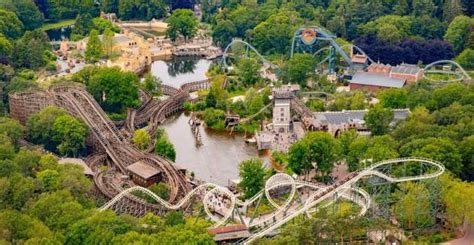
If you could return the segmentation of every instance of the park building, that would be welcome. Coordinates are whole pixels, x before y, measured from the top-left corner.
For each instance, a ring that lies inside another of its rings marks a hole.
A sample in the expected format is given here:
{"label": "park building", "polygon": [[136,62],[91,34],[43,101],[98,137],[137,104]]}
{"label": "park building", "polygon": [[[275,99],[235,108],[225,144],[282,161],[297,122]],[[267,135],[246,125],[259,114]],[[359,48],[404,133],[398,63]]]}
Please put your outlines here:
{"label": "park building", "polygon": [[160,181],[161,179],[161,171],[160,171],[152,166],[140,161],[137,162],[127,167],[127,171],[130,176],[131,179],[134,183],[143,187],[148,187],[155,183]]}
{"label": "park building", "polygon": [[396,78],[392,78],[388,76],[381,74],[365,72],[358,72],[353,75],[352,79],[349,84],[350,90],[356,90],[360,89],[375,92],[381,89],[392,88],[402,88],[406,83],[405,79]]}
{"label": "park building", "polygon": [[282,133],[289,133],[291,129],[291,115],[290,108],[292,96],[293,96],[291,92],[287,91],[274,91],[273,95],[274,99],[273,112],[273,128],[275,132]]}
{"label": "park building", "polygon": [[356,71],[360,71],[365,69],[368,65],[368,58],[366,55],[362,54],[351,54],[352,69]]}
{"label": "park building", "polygon": [[[150,38],[146,39],[142,36],[136,33],[124,29],[122,33],[115,33],[112,39],[112,43],[113,43],[111,51],[114,57],[108,60],[105,64],[107,67],[118,66],[123,70],[138,73],[143,72],[147,66],[151,64],[154,60],[165,57],[171,57],[173,45],[169,39],[159,38]],[[87,47],[88,37],[87,37],[77,42],[71,42],[66,40],[60,41],[59,52],[65,56],[72,50],[77,50],[79,53],[84,54]],[[103,42],[103,35],[99,35],[99,39]]]}
{"label": "park building", "polygon": [[[309,125],[307,130],[314,131],[325,131],[336,137],[340,135],[344,131],[352,129],[363,135],[369,135],[370,133],[366,125],[364,118],[365,114],[369,111],[366,109],[364,110],[347,110],[332,112],[315,112],[313,118],[306,119],[305,125]],[[394,117],[390,125],[394,127],[397,122],[404,119],[408,117],[410,113],[409,109],[393,109]]]}
{"label": "park building", "polygon": [[407,83],[407,84],[411,84],[417,82],[424,77],[424,70],[420,68],[415,65],[402,63],[402,64],[392,67],[389,74],[389,77],[394,78],[404,79]]}
{"label": "park building", "polygon": [[364,89],[370,91],[375,92],[381,89],[388,88],[401,88],[407,84],[418,82],[424,75],[423,69],[420,68],[415,65],[407,64],[403,63],[396,66],[388,65],[377,62],[378,63],[373,63],[368,67],[366,72],[360,70],[353,75],[350,84],[350,89]]}

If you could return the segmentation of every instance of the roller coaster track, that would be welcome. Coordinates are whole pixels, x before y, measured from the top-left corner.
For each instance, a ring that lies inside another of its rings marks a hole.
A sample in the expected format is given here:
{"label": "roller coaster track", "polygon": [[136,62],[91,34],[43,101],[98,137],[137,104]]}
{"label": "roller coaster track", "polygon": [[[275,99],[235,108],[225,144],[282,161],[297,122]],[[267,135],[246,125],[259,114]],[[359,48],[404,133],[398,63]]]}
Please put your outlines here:
{"label": "roller coaster track", "polygon": [[375,63],[361,48],[353,44],[344,44],[346,45],[342,45],[341,48],[343,49],[347,47],[350,47],[351,49],[355,48],[357,51],[366,56],[371,63]]}
{"label": "roller coaster track", "polygon": [[316,40],[321,40],[328,41],[336,50],[343,58],[346,62],[347,64],[352,65],[352,62],[350,58],[344,50],[334,40],[335,36],[331,34],[325,29],[321,27],[317,26],[312,26],[310,27],[303,27],[298,29],[294,34],[292,40],[290,57],[292,57],[294,54],[296,42],[296,36],[297,38],[300,34],[301,36],[302,31],[308,28],[312,28],[316,30],[318,36],[317,36]]}
{"label": "roller coaster track", "polygon": [[253,51],[255,52],[258,57],[264,64],[273,69],[278,69],[280,68],[276,65],[272,63],[262,56],[252,45],[245,41],[237,39],[235,39],[229,44],[228,44],[224,51],[223,56],[223,63],[226,68],[229,67],[226,60],[229,54],[228,52],[231,47],[235,44],[237,43],[241,43],[245,45]]}
{"label": "roller coaster track", "polygon": [[[94,99],[86,92],[82,86],[72,85],[61,85],[53,87],[49,90],[55,98],[57,104],[70,112],[70,113],[78,116],[86,123],[114,163],[124,175],[126,172],[126,167],[140,160],[154,166],[163,172],[166,180],[171,188],[170,193],[170,201],[173,202],[181,193],[185,193],[189,191],[189,186],[184,175],[177,170],[172,163],[161,157],[149,154],[145,155],[132,146],[120,133],[113,123],[108,118]],[[103,192],[109,190],[102,188]],[[96,179],[101,176],[96,176],[95,181]]]}
{"label": "roller coaster track", "polygon": [[293,110],[299,115],[303,118],[306,117],[313,117],[313,112],[308,108],[306,106],[303,101],[302,101],[298,98],[294,96],[293,96],[291,100],[291,109]]}
{"label": "roller coaster track", "polygon": [[[364,169],[352,173],[333,184],[328,186],[319,185],[314,183],[296,180],[285,174],[277,174],[271,177],[266,181],[264,189],[251,198],[245,201],[241,201],[232,193],[227,189],[211,183],[206,183],[199,186],[186,194],[183,198],[174,205],[162,199],[146,188],[135,186],[121,192],[99,209],[102,211],[112,207],[122,199],[129,196],[131,192],[140,191],[150,196],[165,208],[174,210],[180,208],[194,200],[194,196],[203,196],[202,200],[206,214],[211,220],[215,222],[214,226],[220,226],[229,220],[236,211],[236,206],[246,207],[264,196],[276,210],[271,213],[255,219],[247,217],[239,219],[248,227],[256,227],[256,231],[243,243],[249,243],[260,237],[265,236],[294,218],[305,213],[308,214],[317,210],[323,200],[327,200],[333,196],[332,202],[341,197],[352,201],[361,207],[360,215],[364,215],[371,205],[371,200],[370,196],[366,191],[355,187],[356,182],[367,177],[374,176],[383,179],[389,183],[396,183],[429,179],[438,177],[445,171],[445,167],[441,163],[429,159],[412,157],[387,160],[378,162]],[[406,163],[406,162],[414,163],[416,162],[426,164],[434,168],[431,172],[413,176],[393,177],[377,170],[378,168],[388,165]],[[271,192],[283,187],[290,187],[290,192],[288,198],[281,204],[277,203],[273,198]],[[215,206],[211,199],[212,195],[223,196],[227,197],[219,216],[215,214],[212,210]],[[313,190],[305,201],[298,204],[294,202],[297,189],[308,188]],[[322,206],[330,205],[330,202]]]}
{"label": "roller coaster track", "polygon": [[254,118],[259,115],[265,111],[271,106],[273,105],[273,102],[270,103],[266,105],[257,112],[252,115],[249,116],[240,120],[240,123],[246,123],[250,121]]}
{"label": "roller coaster track", "polygon": [[[463,67],[456,62],[451,60],[438,60],[427,65],[424,69],[424,77],[430,81],[434,81],[435,80],[425,75],[427,74],[434,73],[448,74],[452,75],[456,75],[459,77],[458,78],[447,80],[441,81],[444,82],[455,82],[464,80],[468,82],[472,81],[472,79],[469,75],[463,68]],[[459,73],[458,71],[453,71],[431,70],[429,69],[433,67],[440,64],[445,64],[443,63],[447,63],[455,66],[459,69]]]}
{"label": "roller coaster track", "polygon": [[322,91],[310,91],[308,92],[302,92],[300,93],[301,97],[310,97],[310,98],[314,95],[323,95],[327,98],[335,99],[336,98],[333,94]]}

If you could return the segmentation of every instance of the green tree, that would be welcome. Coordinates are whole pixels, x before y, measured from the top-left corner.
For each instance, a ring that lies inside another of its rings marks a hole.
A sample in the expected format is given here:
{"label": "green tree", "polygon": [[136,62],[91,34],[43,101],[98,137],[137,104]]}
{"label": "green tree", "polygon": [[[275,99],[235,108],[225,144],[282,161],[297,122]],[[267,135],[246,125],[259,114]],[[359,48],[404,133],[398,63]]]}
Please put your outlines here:
{"label": "green tree", "polygon": [[183,213],[179,211],[170,211],[172,212],[168,212],[165,217],[165,224],[168,226],[175,226],[185,224],[185,221]]}
{"label": "green tree", "polygon": [[434,224],[435,220],[433,215],[431,212],[432,208],[431,207],[432,204],[429,190],[421,183],[406,182],[400,185],[400,190],[398,190],[393,194],[397,201],[393,206],[394,212],[397,218],[400,222],[402,226],[407,229],[411,230],[417,227],[425,227]]}
{"label": "green tree", "polygon": [[433,92],[432,93],[432,98],[435,110],[436,109],[440,109],[444,107],[447,107],[453,103],[457,101],[462,100],[461,99],[465,93],[466,89],[466,86],[462,83],[457,82],[459,83],[450,83],[437,89]]}
{"label": "green tree", "polygon": [[113,47],[114,43],[113,41],[114,33],[111,29],[107,28],[108,29],[105,29],[103,36],[103,46],[104,54],[106,58],[111,58],[111,57],[113,54]]}
{"label": "green tree", "polygon": [[0,134],[4,134],[8,136],[12,141],[14,144],[18,146],[18,142],[22,137],[24,135],[25,129],[18,121],[5,117],[0,117]]}
{"label": "green tree", "polygon": [[31,30],[35,29],[39,27],[43,24],[44,20],[43,14],[41,13],[33,0],[5,0],[0,3],[0,7],[4,7],[6,9],[15,13],[23,24],[26,30]]}
{"label": "green tree", "polygon": [[225,78],[221,76],[218,76],[213,79],[211,87],[205,99],[206,105],[208,107],[213,107],[219,109],[226,110],[227,108],[227,99],[228,95],[226,90],[222,86],[225,80]]}
{"label": "green tree", "polygon": [[310,110],[315,111],[325,111],[325,102],[323,100],[319,99],[311,99],[306,102],[306,105]]}
{"label": "green tree", "polygon": [[69,244],[87,244],[94,243],[111,244],[113,238],[121,234],[124,234],[133,229],[133,224],[123,216],[118,216],[112,211],[106,211],[104,212],[96,213],[71,225],[65,236],[64,243]]}
{"label": "green tree", "polygon": [[95,63],[99,61],[103,54],[103,47],[102,43],[99,38],[97,30],[91,30],[89,36],[85,53],[85,58],[87,62],[91,63]]}
{"label": "green tree", "polygon": [[392,122],[393,118],[393,112],[392,110],[383,108],[381,105],[376,105],[370,109],[364,117],[364,119],[368,129],[370,130],[373,135],[382,135],[388,132],[389,130],[390,123]]}
{"label": "green tree", "polygon": [[30,88],[37,88],[38,86],[39,85],[35,82],[18,76],[15,76],[8,84],[5,89],[7,93],[12,93],[24,90]]}
{"label": "green tree", "polygon": [[225,48],[232,40],[236,35],[237,31],[234,25],[231,21],[227,20],[222,20],[224,21],[219,21],[215,27],[214,28],[212,34],[213,41],[218,45],[223,48]]}
{"label": "green tree", "polygon": [[462,140],[459,146],[459,150],[462,155],[463,163],[463,167],[462,176],[464,180],[473,181],[474,179],[474,135],[472,135],[467,137]]}
{"label": "green tree", "polygon": [[443,189],[441,192],[442,201],[446,208],[446,212],[445,212],[448,223],[452,229],[455,229],[466,221],[470,223],[474,221],[474,184],[467,182],[463,182],[459,180],[448,174],[441,175],[440,182],[442,183]]}
{"label": "green tree", "polygon": [[328,133],[324,132],[311,132],[306,134],[303,138],[292,145],[289,150],[289,162],[288,167],[297,174],[306,173],[314,166],[324,177],[331,173],[334,167],[335,162],[340,158],[340,149],[339,142]]}
{"label": "green tree", "polygon": [[347,156],[349,153],[350,149],[350,145],[358,138],[358,134],[357,131],[352,129],[353,130],[347,130],[341,133],[339,137],[338,138],[339,143],[341,147],[341,155],[343,156]]}
{"label": "green tree", "polygon": [[214,128],[218,128],[220,123],[224,124],[223,121],[225,117],[225,112],[221,110],[211,108],[207,108],[204,112],[203,117],[207,127]]}
{"label": "green tree", "polygon": [[13,46],[9,40],[2,34],[0,34],[0,57],[5,56],[3,57],[8,57],[12,54]]}
{"label": "green tree", "polygon": [[107,4],[115,9],[118,7],[118,11],[119,12],[115,11],[121,19],[126,20],[135,19],[139,19],[150,20],[154,18],[159,19],[166,15],[166,5],[165,0],[120,0],[118,5],[116,2]]}
{"label": "green tree", "polygon": [[92,28],[89,29],[96,29],[98,32],[103,34],[108,29],[112,31],[114,33],[118,33],[122,30],[118,26],[114,24],[110,21],[100,17],[96,17],[92,19]]}
{"label": "green tree", "polygon": [[32,218],[27,215],[15,210],[4,210],[0,212],[0,228],[5,235],[1,237],[8,243],[25,242],[29,239],[34,238],[40,239],[38,238],[51,239],[53,242],[53,233],[44,224],[37,220]]}
{"label": "green tree", "polygon": [[474,69],[474,49],[473,49],[468,48],[463,51],[456,57],[456,61],[465,69]]}
{"label": "green tree", "polygon": [[46,225],[54,231],[59,231],[64,232],[73,224],[87,217],[88,213],[74,198],[68,191],[56,191],[58,192],[46,193],[40,196],[38,200],[34,202],[28,210],[29,213],[40,220]]}
{"label": "green tree", "polygon": [[446,168],[452,172],[456,176],[460,176],[463,167],[462,164],[462,157],[456,144],[450,140],[446,138],[438,138],[431,137],[427,138],[421,139],[416,139],[409,142],[400,147],[400,154],[403,156],[413,156],[429,158],[440,162],[444,164]]}
{"label": "green tree", "polygon": [[21,39],[17,40],[14,44],[13,52],[12,57],[13,62],[17,68],[23,68],[36,69],[41,67],[45,65],[51,59],[50,57],[54,56],[50,53],[51,47],[47,34],[39,29],[32,31],[28,31],[23,35]]}
{"label": "green tree", "polygon": [[[293,11],[280,11],[273,14],[264,21],[260,23],[254,28],[252,32],[253,42],[254,46],[264,53],[268,54],[273,53],[277,53],[284,54],[289,50],[291,39],[295,31],[299,26],[302,22],[297,12]],[[251,18],[255,18],[256,15],[251,16]],[[306,60],[305,63],[309,62],[309,60]]]}
{"label": "green tree", "polygon": [[131,72],[123,72],[117,67],[112,67],[110,68],[94,68],[84,69],[72,79],[86,84],[88,90],[105,110],[111,112],[121,112],[126,108],[132,108],[140,105],[138,88],[139,84],[139,79],[137,75]]}
{"label": "green tree", "polygon": [[254,88],[250,88],[245,95],[245,99],[244,103],[245,109],[245,115],[254,115],[264,107],[264,101],[262,96],[256,92]]}
{"label": "green tree", "polygon": [[16,39],[22,35],[23,33],[23,25],[14,12],[9,11],[2,9],[0,9],[0,34],[2,34],[9,39]]}
{"label": "green tree", "polygon": [[244,192],[244,199],[250,198],[256,194],[263,189],[265,180],[265,174],[266,176],[265,169],[263,163],[260,159],[248,159],[250,160],[242,161],[239,165],[239,175],[241,179],[239,186]]}
{"label": "green tree", "polygon": [[408,97],[406,90],[402,88],[390,88],[392,89],[388,89],[380,91],[377,95],[380,101],[384,108],[390,108],[394,109],[401,108],[405,108],[407,107],[407,103]]}
{"label": "green tree", "polygon": [[36,173],[37,180],[38,179],[42,182],[43,188],[47,191],[52,191],[58,188],[59,182],[59,178],[60,174],[55,170],[47,169]]}
{"label": "green tree", "polygon": [[162,84],[161,80],[157,77],[154,76],[150,73],[146,73],[148,74],[145,74],[142,84],[143,88],[144,89],[150,93],[159,95],[161,91],[160,90],[161,84]]}
{"label": "green tree", "polygon": [[260,69],[261,66],[253,59],[252,59],[243,58],[239,60],[237,67],[239,79],[245,84],[248,85],[252,85],[256,83],[260,77],[259,75]]}
{"label": "green tree", "polygon": [[436,6],[433,2],[432,0],[413,0],[412,5],[413,10],[412,12],[415,16],[432,15],[435,11],[437,7]]}
{"label": "green tree", "polygon": [[76,156],[81,150],[85,149],[85,142],[88,132],[88,128],[84,123],[73,117],[68,115],[63,115],[56,118],[53,125],[53,139],[58,142],[60,142],[57,148],[60,154],[63,155]]}
{"label": "green tree", "polygon": [[165,200],[167,200],[169,199],[169,195],[170,189],[168,185],[164,183],[155,183],[149,187],[149,191],[150,190],[160,197]]}
{"label": "green tree", "polygon": [[365,94],[361,91],[352,91],[354,92],[346,93],[348,92],[342,93],[336,93],[335,96],[334,102],[329,105],[328,108],[333,111],[350,110],[358,110],[365,109],[367,105]]}
{"label": "green tree", "polygon": [[141,150],[145,150],[151,142],[151,137],[145,129],[139,129],[135,131],[133,135],[132,142]]}
{"label": "green tree", "polygon": [[48,106],[39,112],[34,114],[29,118],[27,122],[27,126],[28,138],[34,143],[39,144],[43,144],[46,149],[51,151],[55,151],[58,143],[59,142],[55,141],[53,135],[55,135],[53,130],[53,126],[56,119],[61,116],[66,115],[66,111],[62,109],[52,106]]}
{"label": "green tree", "polygon": [[15,151],[14,145],[12,144],[11,139],[7,136],[3,134],[0,134],[0,158],[1,160],[10,159],[14,157]]}
{"label": "green tree", "polygon": [[198,21],[194,14],[191,10],[187,9],[180,9],[173,11],[172,15],[167,19],[168,25],[167,34],[173,42],[177,39],[178,35],[182,35],[184,37],[185,41],[195,36],[197,32]]}
{"label": "green tree", "polygon": [[297,53],[288,61],[287,68],[287,76],[289,81],[298,83],[303,86],[306,86],[306,82],[309,77],[313,74],[316,66],[316,62],[314,58],[309,54],[305,54]]}
{"label": "green tree", "polygon": [[453,0],[449,1],[445,1],[444,3],[443,10],[443,19],[449,23],[456,17],[463,14],[463,9],[464,11],[462,4],[460,0]]}
{"label": "green tree", "polygon": [[169,142],[166,137],[162,137],[158,139],[155,145],[155,153],[163,156],[171,160],[171,161],[175,161],[176,159],[176,152],[172,143]]}
{"label": "green tree", "polygon": [[466,16],[462,15],[454,18],[452,22],[450,23],[446,32],[444,36],[444,40],[452,44],[455,52],[459,53],[466,48],[467,41],[470,34],[474,25],[474,19]]}
{"label": "green tree", "polygon": [[31,150],[21,149],[15,156],[12,161],[18,166],[18,168],[23,176],[28,176],[33,177],[39,166],[39,162],[41,158],[41,154],[40,152],[36,150],[32,151]]}

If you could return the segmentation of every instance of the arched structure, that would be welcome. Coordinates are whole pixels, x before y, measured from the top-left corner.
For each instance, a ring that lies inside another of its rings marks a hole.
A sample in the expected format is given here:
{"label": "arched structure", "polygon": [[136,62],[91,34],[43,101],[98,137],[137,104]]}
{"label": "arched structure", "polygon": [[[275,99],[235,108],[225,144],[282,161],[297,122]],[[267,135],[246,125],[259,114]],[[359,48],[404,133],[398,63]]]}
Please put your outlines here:
{"label": "arched structure", "polygon": [[[233,217],[236,213],[240,219],[234,218],[234,221],[240,222],[249,227],[253,227],[251,236],[243,242],[247,244],[258,238],[268,234],[297,216],[313,212],[330,204],[320,205],[324,200],[333,202],[339,198],[349,199],[361,208],[359,215],[364,215],[372,205],[371,196],[365,191],[355,185],[359,180],[370,177],[376,177],[384,180],[388,183],[396,183],[430,179],[438,177],[445,171],[445,167],[440,163],[429,159],[419,158],[401,158],[381,161],[361,170],[352,173],[331,185],[327,186],[294,179],[288,175],[281,173],[274,175],[267,180],[264,189],[251,198],[245,201],[241,201],[225,188],[209,183],[201,185],[189,192],[185,197],[175,204],[168,203],[146,189],[139,187],[133,187],[120,193],[99,209],[104,210],[110,208],[122,198],[128,195],[133,191],[139,190],[147,194],[167,209],[178,209],[184,206],[189,202],[193,200],[193,196],[198,195],[205,196],[202,200],[207,215],[217,226],[223,224]],[[383,171],[383,167],[400,164],[419,164],[429,166],[429,170],[424,173],[408,176],[393,176],[389,173]],[[264,196],[275,210],[271,213],[256,217],[242,217],[239,210],[245,209],[251,204],[257,202],[257,207]],[[226,196],[223,200],[225,209],[217,212],[222,218],[217,218],[211,209],[213,205],[210,201],[212,195]],[[273,192],[277,191],[288,193],[282,202],[275,201]],[[298,191],[303,188],[311,190],[306,200],[302,201]]]}
{"label": "arched structure", "polygon": [[[329,73],[334,73],[335,67],[335,54],[336,52],[340,54],[345,62],[350,66],[352,66],[352,61],[348,54],[344,51],[340,45],[335,42],[336,37],[328,31],[321,27],[317,26],[311,26],[307,27],[301,27],[294,33],[291,46],[291,50],[290,57],[292,57],[296,51],[300,50],[303,51],[313,53],[312,47],[316,45],[318,41],[323,41],[328,42],[329,46],[328,50],[330,52],[329,56],[319,63],[329,62]],[[321,50],[315,51],[320,52]]]}
{"label": "arched structure", "polygon": [[278,69],[279,67],[266,59],[256,50],[257,49],[247,42],[239,39],[234,39],[232,42],[227,45],[223,53],[222,59],[223,57],[223,63],[226,68],[228,68],[227,59],[227,58],[229,54],[229,50],[234,44],[239,43],[243,44],[248,48],[249,48],[256,53],[257,57],[263,62],[263,64],[273,69]]}
{"label": "arched structure", "polygon": [[[457,62],[450,60],[441,60],[430,63],[424,69],[424,77],[429,80],[431,81],[442,82],[450,82],[465,81],[470,82],[472,79],[466,71]],[[426,75],[428,74],[444,74],[457,76],[457,78],[446,80],[436,80],[431,78]],[[434,67],[437,65],[441,65],[443,64],[448,64],[451,66],[455,66],[458,70],[459,71],[445,70],[430,70],[430,68]]]}
{"label": "arched structure", "polygon": [[366,56],[368,60],[372,63],[375,63],[361,48],[356,45],[352,44],[346,44],[341,46],[342,49],[349,47],[350,47],[352,51],[355,49],[360,53]]}

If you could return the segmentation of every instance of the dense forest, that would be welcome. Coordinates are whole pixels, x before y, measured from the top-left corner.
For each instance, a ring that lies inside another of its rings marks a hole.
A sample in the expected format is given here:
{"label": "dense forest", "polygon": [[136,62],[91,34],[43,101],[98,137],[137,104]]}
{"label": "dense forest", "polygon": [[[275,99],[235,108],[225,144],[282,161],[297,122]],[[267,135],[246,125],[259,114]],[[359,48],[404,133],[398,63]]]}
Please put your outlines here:
{"label": "dense forest", "polygon": [[[471,54],[474,47],[474,19],[470,16],[474,15],[474,7],[468,0],[440,1],[425,0],[393,1],[389,0],[381,1],[342,1],[338,0],[328,1],[223,1],[219,4],[215,1],[202,1],[203,19],[213,25],[213,39],[224,47],[235,37],[239,37],[248,41],[263,54],[279,54],[288,55],[292,36],[295,30],[301,26],[317,25],[326,28],[340,38],[352,42],[360,47],[374,60],[385,63],[396,64],[404,62],[415,64],[419,62],[428,64],[436,60],[453,58],[463,51]],[[463,65],[472,65],[466,60],[461,58]]]}

